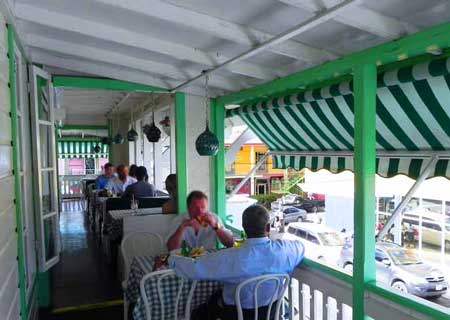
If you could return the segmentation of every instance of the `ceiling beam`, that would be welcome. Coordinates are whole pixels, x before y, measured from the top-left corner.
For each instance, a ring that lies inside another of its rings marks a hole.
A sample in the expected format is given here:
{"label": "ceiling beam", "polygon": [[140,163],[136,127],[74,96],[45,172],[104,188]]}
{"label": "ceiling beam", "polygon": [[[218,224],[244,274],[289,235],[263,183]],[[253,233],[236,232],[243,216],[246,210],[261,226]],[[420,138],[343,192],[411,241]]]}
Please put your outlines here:
{"label": "ceiling beam", "polygon": [[[190,77],[197,75],[201,70],[193,70],[189,68],[181,70],[169,64],[151,61],[152,60],[138,58],[121,53],[81,44],[59,40],[35,34],[28,34],[25,41],[26,45],[32,48],[38,48],[71,56],[80,57],[88,60],[99,61],[107,63],[114,64],[167,77],[180,81],[186,80]],[[232,91],[239,90],[243,86],[238,86],[237,82],[214,74],[210,79],[210,85],[217,88]]]}
{"label": "ceiling beam", "polygon": [[[94,0],[94,1],[120,9],[155,18],[164,20],[197,30],[204,33],[210,34],[216,37],[252,47],[256,46],[271,39],[275,35],[252,28],[205,14],[197,12],[175,5],[156,0],[135,0],[131,1],[109,0]],[[293,40],[289,40],[267,49],[269,51],[292,58],[309,62],[321,62],[337,58],[335,54],[322,49],[315,48]]]}
{"label": "ceiling beam", "polygon": [[[167,81],[163,79],[155,77],[149,74],[135,70],[97,62],[93,62],[83,61],[79,59],[64,58],[53,55],[43,50],[35,49],[31,53],[31,57],[33,62],[57,67],[61,68],[114,79],[127,81],[135,83],[144,84],[152,86],[165,87],[171,87],[177,84],[173,81]],[[197,86],[186,88],[185,92],[197,95],[204,95],[204,89]],[[224,92],[212,89],[212,96],[215,96],[222,92]]]}
{"label": "ceiling beam", "polygon": [[[27,4],[17,3],[15,7],[17,17],[22,20],[39,24],[52,28],[74,32],[82,35],[112,42],[131,47],[154,52],[170,56],[176,59],[180,60],[193,62],[208,67],[212,67],[229,59],[229,57],[223,55],[219,52],[208,52],[195,48],[174,43],[156,38],[148,34],[143,34],[122,28],[90,20],[84,19],[70,15],[51,11]],[[263,80],[269,80],[275,78],[279,74],[267,68],[246,62],[240,62],[228,67],[227,70],[233,73]]]}
{"label": "ceiling beam", "polygon": [[[333,20],[337,21],[343,24],[365,31],[383,38],[392,39],[400,37],[408,33],[412,33],[418,30],[415,26],[367,8],[362,7],[355,4],[347,8],[346,11],[336,16]],[[320,1],[314,0],[277,0],[283,3],[311,12],[316,13],[329,8],[342,1],[340,0],[324,0]],[[321,6],[320,3],[321,1],[325,7]]]}

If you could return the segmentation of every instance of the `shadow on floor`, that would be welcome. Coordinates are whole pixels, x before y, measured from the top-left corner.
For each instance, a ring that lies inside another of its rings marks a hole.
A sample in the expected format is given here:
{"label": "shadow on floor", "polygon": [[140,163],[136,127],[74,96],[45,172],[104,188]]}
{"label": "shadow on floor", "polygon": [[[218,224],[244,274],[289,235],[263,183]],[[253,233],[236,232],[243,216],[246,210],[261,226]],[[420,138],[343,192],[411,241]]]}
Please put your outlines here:
{"label": "shadow on floor", "polygon": [[[122,298],[122,294],[120,284],[115,274],[112,266],[108,264],[105,258],[97,244],[93,233],[88,226],[83,208],[83,201],[63,201],[60,217],[60,228],[62,249],[60,262],[51,269],[51,285],[52,307],[55,308],[93,304]],[[92,319],[83,317],[77,319]],[[98,317],[95,319],[104,319]]]}

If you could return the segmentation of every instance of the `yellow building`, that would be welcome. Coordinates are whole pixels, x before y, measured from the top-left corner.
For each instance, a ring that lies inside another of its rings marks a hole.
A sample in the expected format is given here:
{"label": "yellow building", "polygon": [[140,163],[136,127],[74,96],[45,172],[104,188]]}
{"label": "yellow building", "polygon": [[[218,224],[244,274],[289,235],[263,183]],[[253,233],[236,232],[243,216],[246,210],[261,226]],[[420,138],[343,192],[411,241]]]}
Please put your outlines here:
{"label": "yellow building", "polygon": [[[232,165],[226,168],[227,192],[231,191],[251,170],[264,155],[268,150],[267,146],[261,143],[255,143],[251,142],[243,145],[237,153],[235,160]],[[260,166],[253,176],[241,188],[237,193],[244,194],[266,194],[271,192],[274,186],[279,186],[284,176],[285,170],[283,169],[274,169],[272,165],[272,157],[268,156],[262,166]]]}

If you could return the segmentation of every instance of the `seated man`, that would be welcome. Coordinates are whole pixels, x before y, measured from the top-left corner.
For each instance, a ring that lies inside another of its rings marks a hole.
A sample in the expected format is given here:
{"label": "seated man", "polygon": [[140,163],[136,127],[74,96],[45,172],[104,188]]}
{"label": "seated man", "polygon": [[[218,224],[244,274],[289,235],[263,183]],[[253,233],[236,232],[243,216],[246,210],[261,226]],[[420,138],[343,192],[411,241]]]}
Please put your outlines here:
{"label": "seated man", "polygon": [[[240,283],[250,278],[261,275],[280,273],[291,273],[302,260],[304,255],[304,246],[300,241],[284,240],[270,240],[268,236],[270,231],[269,214],[264,207],[256,205],[246,209],[243,214],[243,226],[248,238],[240,247],[228,249],[206,255],[197,259],[193,259],[172,255],[169,259],[169,266],[175,270],[179,275],[195,280],[215,280],[224,282],[223,292],[212,297],[209,302],[193,312],[192,319],[237,319],[237,314],[235,306],[235,290]],[[267,282],[260,286],[258,297],[258,305],[267,307],[260,307],[258,315],[265,315],[276,285],[272,282]],[[253,319],[254,297],[250,286],[246,286],[241,291],[241,304],[244,310],[244,318]]]}
{"label": "seated man", "polygon": [[109,163],[106,163],[103,168],[104,172],[102,175],[98,176],[95,182],[95,189],[100,190],[104,189],[109,180],[113,177],[115,169],[113,164]]}
{"label": "seated man", "polygon": [[155,197],[156,193],[155,189],[153,185],[147,182],[148,178],[147,169],[143,166],[141,166],[136,169],[136,176],[137,182],[128,186],[125,190],[123,197],[130,198],[134,196],[134,198],[149,197]]}
{"label": "seated man", "polygon": [[128,166],[121,164],[116,168],[117,176],[116,176],[111,177],[105,187],[106,190],[110,191],[115,194],[121,194],[125,191],[128,186],[138,181],[134,178],[129,176],[128,173]]}
{"label": "seated man", "polygon": [[[233,237],[231,232],[224,227],[218,216],[212,213],[208,212],[208,200],[206,195],[200,191],[194,191],[189,194],[187,200],[188,212],[189,216],[180,216],[180,220],[176,221],[177,228],[167,242],[167,246],[170,251],[180,248],[183,240],[186,241],[187,246],[192,248],[195,247],[203,246],[205,250],[211,250],[216,248],[217,240],[227,247],[233,247]],[[180,222],[181,219],[185,221]]]}
{"label": "seated man", "polygon": [[166,189],[169,194],[170,198],[168,201],[163,204],[162,209],[162,213],[165,214],[172,214],[177,212],[177,181],[176,174],[171,174],[169,175],[168,175],[165,181]]}

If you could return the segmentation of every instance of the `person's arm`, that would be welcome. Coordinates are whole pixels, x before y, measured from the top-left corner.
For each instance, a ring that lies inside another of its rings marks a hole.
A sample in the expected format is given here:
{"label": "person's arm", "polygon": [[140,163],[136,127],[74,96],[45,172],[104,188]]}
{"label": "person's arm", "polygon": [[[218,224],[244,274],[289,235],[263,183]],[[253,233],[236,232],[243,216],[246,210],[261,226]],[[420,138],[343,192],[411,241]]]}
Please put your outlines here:
{"label": "person's arm", "polygon": [[232,232],[225,228],[224,224],[222,223],[220,219],[216,218],[213,214],[208,213],[205,219],[208,223],[215,231],[217,236],[222,244],[229,248],[234,246],[234,242],[233,236]]}
{"label": "person's arm", "polygon": [[229,250],[222,250],[221,252],[211,253],[199,258],[195,259],[174,255],[169,256],[169,267],[175,270],[176,273],[184,277],[195,280],[208,280],[225,281],[236,278],[236,276],[240,276],[239,271],[234,268],[240,264],[235,262],[233,249]]}
{"label": "person's arm", "polygon": [[193,222],[192,220],[184,220],[176,230],[170,237],[167,242],[167,247],[169,251],[175,250],[180,248],[181,247],[181,243],[183,239],[184,233],[186,227],[191,226]]}

